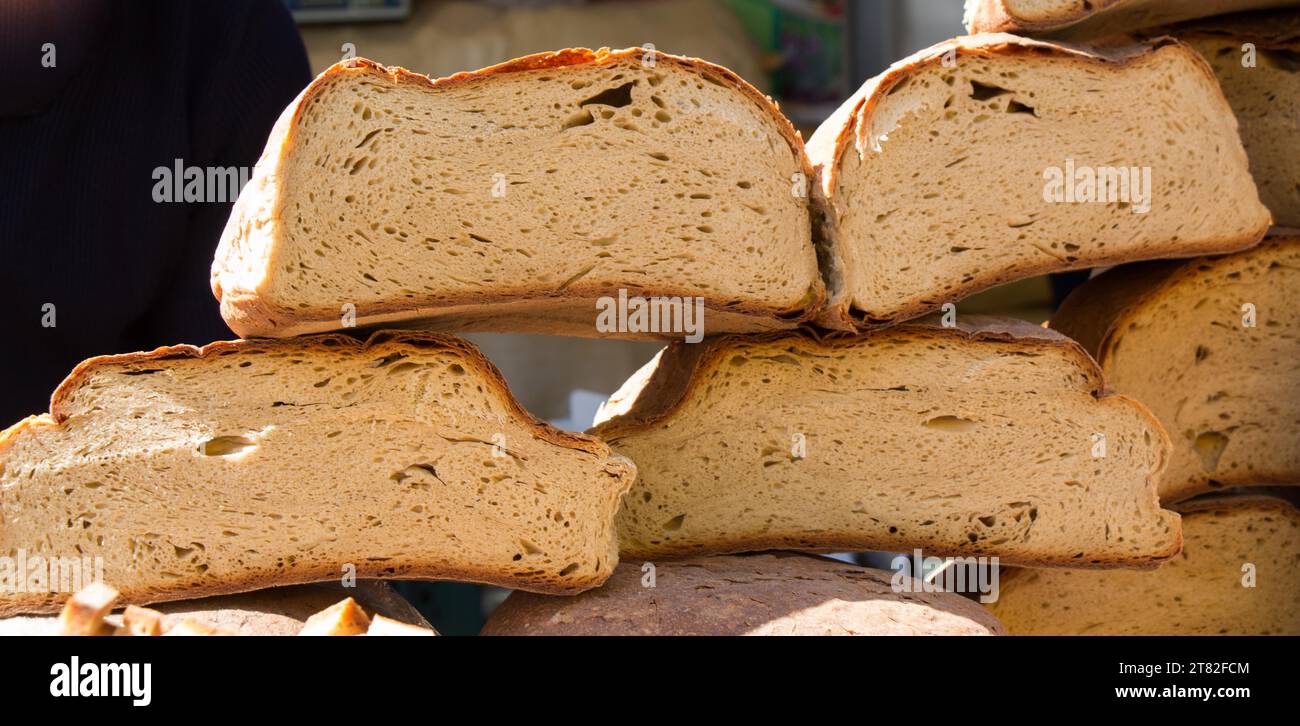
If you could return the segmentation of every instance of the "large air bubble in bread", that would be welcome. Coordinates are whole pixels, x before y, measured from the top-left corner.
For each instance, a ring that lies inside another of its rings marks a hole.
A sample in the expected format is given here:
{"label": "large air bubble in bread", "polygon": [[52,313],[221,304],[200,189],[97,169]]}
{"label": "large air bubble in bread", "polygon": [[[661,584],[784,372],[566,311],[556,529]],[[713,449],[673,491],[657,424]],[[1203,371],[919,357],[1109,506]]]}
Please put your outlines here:
{"label": "large air bubble in bread", "polygon": [[811,175],[799,136],[769,100],[724,67],[640,49],[613,52],[576,50],[530,56],[484,70],[435,80],[361,59],[335,65],[315,80],[284,113],[230,219],[213,265],[212,285],[228,324],[239,334],[277,337],[342,328],[340,308],[352,304],[357,325],[402,321],[446,329],[517,330],[597,336],[595,301],[625,289],[630,296],[703,297],[709,331],[771,329],[808,316],[823,296],[807,207],[807,183]]}
{"label": "large air bubble in bread", "polygon": [[[428,333],[380,332],[364,343],[341,335],[279,341],[242,341],[93,359],[80,365],[54,395],[50,414],[30,418],[0,433],[0,555],[20,560],[84,562],[120,590],[126,603],[141,604],[232,593],[273,586],[356,577],[474,581],[543,592],[572,593],[603,583],[618,561],[612,518],[635,468],[594,438],[559,431],[529,416],[512,398],[495,368],[464,340]],[[61,588],[0,589],[0,615],[56,611],[70,593]]]}
{"label": "large air bubble in bread", "polygon": [[875,325],[913,317],[992,286],[1044,273],[1109,265],[1134,260],[1232,251],[1255,245],[1269,227],[1269,213],[1260,203],[1237,132],[1237,123],[1210,70],[1194,50],[1173,40],[1098,52],[999,34],[948,40],[901,62],[868,83],[819,128],[807,147],[820,175],[819,195],[833,296],[823,323],[840,328]]}
{"label": "large air bubble in bread", "polygon": [[1104,392],[1100,372],[1082,349],[1064,337],[1029,324],[967,317],[959,330],[928,324],[907,324],[868,335],[816,338],[800,334],[717,337],[699,345],[674,344],[624,389],[592,432],[637,463],[638,476],[617,517],[623,557],[636,561],[767,549],[924,551],[927,556],[997,556],[1005,563],[1069,567],[1150,567],[1175,554],[1179,546],[1178,516],[1159,507],[1155,484],[1169,452],[1165,433],[1142,405]]}

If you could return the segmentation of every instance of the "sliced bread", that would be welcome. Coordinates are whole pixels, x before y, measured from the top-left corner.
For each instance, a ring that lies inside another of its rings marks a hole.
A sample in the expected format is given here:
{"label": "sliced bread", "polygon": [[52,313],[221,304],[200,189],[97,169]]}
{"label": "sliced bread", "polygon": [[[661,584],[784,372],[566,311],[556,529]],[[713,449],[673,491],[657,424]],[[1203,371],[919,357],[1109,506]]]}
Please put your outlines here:
{"label": "sliced bread", "polygon": [[1240,133],[1262,202],[1271,210],[1275,224],[1300,228],[1300,144],[1296,141],[1300,128],[1300,9],[1238,14],[1161,28],[1151,31],[1175,36],[1198,50],[1211,66],[1240,125]]}
{"label": "sliced bread", "polygon": [[1000,578],[1000,597],[989,606],[1013,634],[1106,635],[1300,635],[1300,510],[1281,500],[1265,497],[1210,497],[1181,505],[1185,543],[1182,553],[1153,572],[1104,572],[1028,570],[1004,571]]}
{"label": "sliced bread", "polygon": [[1178,516],[1159,508],[1154,484],[1167,456],[1167,436],[1141,404],[1104,393],[1100,372],[1085,352],[1070,340],[1030,324],[968,317],[960,329],[916,322],[860,336],[835,335],[819,340],[801,333],[718,337],[698,345],[672,344],[616,397],[593,432],[637,463],[638,476],[617,517],[621,552],[633,560],[771,549],[925,551],[927,555],[996,556],[1009,563],[1079,567],[1152,566],[1178,552]]}
{"label": "sliced bread", "polygon": [[1300,4],[1295,0],[965,0],[965,25],[970,32],[1011,32],[1035,35],[1043,34],[1077,40],[1095,38],[1117,32],[1127,32],[1153,26],[1242,11],[1281,7]]}
{"label": "sliced bread", "polygon": [[[143,604],[345,577],[464,580],[566,594],[596,586],[610,574],[618,559],[612,519],[635,468],[596,439],[559,431],[533,418],[515,402],[496,368],[465,340],[428,333],[379,332],[365,342],[334,334],[284,341],[240,341],[91,359],[78,366],[53,395],[50,414],[30,417],[0,434],[0,554],[30,563],[61,558],[102,564],[102,577],[120,590],[127,603]],[[0,582],[0,615],[56,611],[68,593],[64,593]]]}
{"label": "sliced bread", "polygon": [[993,286],[1034,275],[1159,257],[1180,257],[1237,250],[1256,244],[1269,227],[1270,215],[1258,198],[1231,110],[1204,60],[1188,46],[1168,39],[1107,50],[1089,50],[996,34],[949,40],[904,60],[869,82],[817,130],[807,149],[819,172],[818,193],[831,298],[822,323],[835,328],[861,327],[907,319]]}
{"label": "sliced bread", "polygon": [[773,329],[807,317],[823,298],[806,199],[810,170],[798,134],[770,100],[725,67],[637,48],[620,51],[573,49],[531,56],[438,80],[358,58],[332,66],[308,86],[281,116],[249,183],[236,203],[213,263],[212,287],[227,323],[239,335],[279,337],[344,328],[343,314],[351,311],[358,326],[399,321],[450,330],[505,330],[579,335],[680,336],[680,331],[605,330],[597,328],[597,302],[626,290],[629,297],[703,297],[709,332]]}
{"label": "sliced bread", "polygon": [[483,635],[663,635],[686,636],[744,635],[1002,635],[1005,629],[981,605],[949,592],[927,592],[911,577],[907,592],[896,591],[892,584],[896,574],[817,557],[785,554],[714,557],[660,563],[644,568],[635,563],[622,563],[604,587],[575,597],[561,598],[514,592],[493,614],[483,629]]}
{"label": "sliced bread", "polygon": [[1107,381],[1116,391],[1141,401],[1158,417],[1174,443],[1159,489],[1163,501],[1170,502],[1223,486],[1300,483],[1300,317],[1300,232],[1275,234],[1257,248],[1232,255],[1179,262],[1154,262],[1117,268],[1092,279],[1067,298],[1050,325],[1081,343],[1099,362]]}
{"label": "sliced bread", "polygon": [[[283,587],[236,594],[157,604],[144,608],[129,606],[122,612],[111,614],[101,611],[101,634],[160,635],[187,621],[226,633],[245,636],[290,636],[299,634],[312,617],[336,605],[341,598],[348,598],[368,613],[385,615],[413,626],[432,628],[417,610],[385,583],[378,581],[359,581],[353,589],[324,583]],[[23,615],[0,618],[0,636],[31,636],[65,634],[58,615]],[[69,599],[70,604],[78,599],[79,595]]]}

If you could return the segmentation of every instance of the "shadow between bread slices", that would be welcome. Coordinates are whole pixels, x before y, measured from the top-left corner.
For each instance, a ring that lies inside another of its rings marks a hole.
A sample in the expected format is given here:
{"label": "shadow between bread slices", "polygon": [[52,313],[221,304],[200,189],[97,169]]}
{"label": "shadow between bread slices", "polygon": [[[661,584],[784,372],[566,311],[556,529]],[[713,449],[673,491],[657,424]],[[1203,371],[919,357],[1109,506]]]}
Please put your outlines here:
{"label": "shadow between bread slices", "polygon": [[673,344],[614,396],[591,432],[637,463],[638,475],[617,516],[621,554],[635,560],[775,549],[834,551],[922,549],[929,556],[998,556],[1003,563],[1053,567],[1152,567],[1177,553],[1181,540],[1177,514],[1159,508],[1155,485],[1168,457],[1169,442],[1161,426],[1140,403],[1105,392],[1097,364],[1072,340],[1026,323],[964,315],[961,329],[951,329],[923,320],[861,335],[791,333],[715,337],[697,345]]}
{"label": "shadow between bread slices", "polygon": [[[103,575],[130,603],[143,604],[340,578],[352,569],[357,577],[456,580],[567,594],[600,585],[618,563],[612,518],[636,468],[595,438],[560,431],[532,417],[513,399],[495,367],[466,341],[431,333],[387,331],[362,342],[342,335],[222,343],[92,359],[79,365],[53,395],[50,415],[32,416],[0,434],[0,552],[28,558],[102,558]],[[0,615],[56,611],[67,593],[10,591],[0,594]]]}
{"label": "shadow between bread slices", "polygon": [[226,321],[241,336],[277,337],[339,329],[342,306],[351,305],[358,326],[419,322],[449,330],[526,331],[595,336],[596,299],[626,290],[630,295],[705,298],[711,332],[747,332],[788,327],[810,317],[825,296],[813,246],[806,187],[812,173],[799,136],[770,100],[729,70],[704,61],[635,49],[619,51],[566,49],[436,80],[362,59],[336,64],[316,79],[281,116],[251,180],[239,197],[214,260],[211,283]]}

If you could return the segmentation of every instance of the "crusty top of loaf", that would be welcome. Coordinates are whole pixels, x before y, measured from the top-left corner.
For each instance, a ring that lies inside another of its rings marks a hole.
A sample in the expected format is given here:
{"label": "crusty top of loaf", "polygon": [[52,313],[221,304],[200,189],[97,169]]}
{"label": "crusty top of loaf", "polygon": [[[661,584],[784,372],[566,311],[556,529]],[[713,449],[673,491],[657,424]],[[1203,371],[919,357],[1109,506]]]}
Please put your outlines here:
{"label": "crusty top of loaf", "polygon": [[985,341],[1011,343],[1029,349],[1057,350],[1072,361],[1085,374],[1094,395],[1099,397],[1104,394],[1104,382],[1098,365],[1076,342],[1057,332],[1022,321],[991,316],[959,315],[957,327],[947,328],[937,322],[937,316],[930,316],[870,333],[823,332],[810,329],[754,335],[721,335],[695,345],[677,341],[665,348],[657,358],[630,379],[603,412],[608,417],[588,432],[607,440],[628,432],[648,427],[673,415],[703,377],[700,373],[722,360],[737,346],[783,346],[793,342],[832,347],[852,344],[873,336],[906,335],[921,339],[944,339],[963,342]]}
{"label": "crusty top of loaf", "polygon": [[1054,58],[1113,68],[1119,68],[1142,59],[1165,48],[1173,48],[1187,55],[1217,88],[1218,84],[1209,65],[1190,47],[1170,37],[1157,38],[1147,42],[1101,48],[1092,48],[1064,43],[1036,40],[1003,33],[986,33],[947,40],[894,63],[883,73],[869,80],[820,126],[807,143],[807,150],[818,177],[818,192],[828,199],[833,195],[840,159],[852,143],[861,149],[866,121],[877,109],[891,90],[914,73],[942,63],[949,52],[961,56],[1018,56],[1030,59]]}
{"label": "crusty top of loaf", "polygon": [[1053,29],[1073,24],[1096,13],[1130,0],[1091,0],[1091,2],[1079,2],[1067,11],[1059,13],[1049,19],[1031,20],[1016,17],[1007,6],[1006,0],[966,0],[963,23],[970,32],[1007,32],[1011,31],[1030,32]]}
{"label": "crusty top of loaf", "polygon": [[[249,184],[235,204],[215,254],[210,277],[211,292],[222,305],[223,316],[241,321],[237,328],[258,330],[273,327],[276,310],[256,293],[271,255],[273,238],[268,226],[283,216],[278,188],[282,160],[295,140],[299,122],[314,97],[343,74],[363,73],[394,83],[433,89],[461,84],[502,74],[583,65],[607,65],[653,53],[656,63],[674,64],[690,69],[703,70],[742,93],[770,117],[809,181],[814,176],[800,136],[775,102],[729,69],[701,60],[633,47],[621,50],[572,48],[526,56],[481,69],[436,79],[399,67],[388,67],[363,57],[341,61],[326,69],[295,98],[277,120]],[[816,289],[810,305],[819,304],[824,291]]]}
{"label": "crusty top of loaf", "polygon": [[343,334],[327,334],[288,339],[219,341],[200,347],[186,344],[160,347],[152,351],[93,357],[78,364],[52,394],[49,413],[29,417],[0,432],[0,456],[24,428],[40,426],[59,426],[69,417],[68,406],[71,396],[98,371],[115,367],[129,367],[172,360],[206,359],[248,352],[288,351],[308,355],[315,353],[336,353],[341,349],[351,349],[359,352],[396,348],[441,350],[454,353],[482,376],[507,407],[540,438],[558,446],[585,451],[605,458],[613,455],[604,443],[589,436],[562,431],[535,417],[521,406],[511,393],[502,373],[469,341],[450,335],[420,331],[379,330],[363,341]]}
{"label": "crusty top of loaf", "polygon": [[655,588],[643,588],[641,567],[634,563],[621,564],[604,587],[575,597],[545,597],[516,592],[497,610],[483,631],[485,635],[659,635],[966,634],[1005,634],[1004,628],[986,608],[957,594],[942,592],[894,592],[891,573],[814,556],[779,553],[748,556],[705,557],[656,564]]}
{"label": "crusty top of loaf", "polygon": [[1111,347],[1110,342],[1142,308],[1157,301],[1169,290],[1198,275],[1214,273],[1215,268],[1230,264],[1244,256],[1266,255],[1278,247],[1300,244],[1300,231],[1275,227],[1259,246],[1235,254],[1179,260],[1156,260],[1118,267],[1086,282],[1068,296],[1050,322],[1051,327],[1075,340],[1105,368]]}
{"label": "crusty top of loaf", "polygon": [[1236,41],[1246,41],[1269,47],[1289,47],[1300,45],[1300,10],[1280,9],[1238,13],[1182,22],[1141,31],[1143,36],[1169,35],[1181,38],[1208,37],[1219,37]]}

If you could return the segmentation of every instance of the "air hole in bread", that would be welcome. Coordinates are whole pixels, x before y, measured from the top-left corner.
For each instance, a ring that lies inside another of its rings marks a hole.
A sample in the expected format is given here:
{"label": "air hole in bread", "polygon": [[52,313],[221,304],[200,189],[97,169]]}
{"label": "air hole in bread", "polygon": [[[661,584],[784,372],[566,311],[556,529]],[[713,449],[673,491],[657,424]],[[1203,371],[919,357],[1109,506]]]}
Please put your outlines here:
{"label": "air hole in bread", "polygon": [[206,441],[199,445],[198,450],[201,455],[206,456],[223,457],[239,455],[256,448],[256,442],[244,436],[221,436]]}
{"label": "air hole in bread", "polygon": [[614,88],[607,89],[579,103],[580,107],[591,105],[601,105],[619,108],[632,104],[632,88],[637,85],[637,81],[632,81]]}

